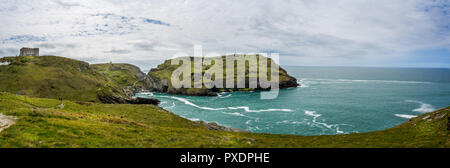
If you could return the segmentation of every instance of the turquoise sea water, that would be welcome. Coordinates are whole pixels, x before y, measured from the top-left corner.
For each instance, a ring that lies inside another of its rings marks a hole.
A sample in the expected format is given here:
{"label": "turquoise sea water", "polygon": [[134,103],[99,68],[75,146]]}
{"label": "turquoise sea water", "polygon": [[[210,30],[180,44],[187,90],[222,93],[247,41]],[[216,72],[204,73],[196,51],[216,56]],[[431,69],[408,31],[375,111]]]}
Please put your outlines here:
{"label": "turquoise sea water", "polygon": [[[279,90],[279,95],[276,99],[268,100],[260,100],[260,92],[240,92],[224,93],[217,97],[201,97],[173,95],[154,93],[154,97],[162,101],[160,106],[180,116],[193,120],[213,121],[228,127],[239,128],[260,133],[311,135],[336,134],[359,132],[366,132],[388,128],[402,123],[415,116],[441,108],[450,106],[450,69],[387,68],[324,67],[285,67],[289,74],[297,78],[302,87]],[[142,94],[136,96],[148,96]]]}

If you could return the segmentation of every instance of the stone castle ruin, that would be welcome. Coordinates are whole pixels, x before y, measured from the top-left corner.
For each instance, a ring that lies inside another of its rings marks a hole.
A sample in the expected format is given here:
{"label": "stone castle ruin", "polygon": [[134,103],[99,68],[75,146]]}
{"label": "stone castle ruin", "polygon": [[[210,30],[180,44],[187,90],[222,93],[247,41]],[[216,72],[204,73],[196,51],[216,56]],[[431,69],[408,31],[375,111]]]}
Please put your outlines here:
{"label": "stone castle ruin", "polygon": [[39,48],[24,48],[26,47],[20,49],[20,56],[39,56]]}

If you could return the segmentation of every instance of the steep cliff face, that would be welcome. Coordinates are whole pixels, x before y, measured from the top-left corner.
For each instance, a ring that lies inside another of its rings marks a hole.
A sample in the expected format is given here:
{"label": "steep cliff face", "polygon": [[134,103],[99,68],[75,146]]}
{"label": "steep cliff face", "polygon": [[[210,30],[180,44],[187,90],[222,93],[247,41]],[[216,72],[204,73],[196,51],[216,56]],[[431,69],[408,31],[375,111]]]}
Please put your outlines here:
{"label": "steep cliff face", "polygon": [[158,70],[152,69],[147,76],[145,80],[145,86],[144,84],[145,89],[152,91],[163,92],[171,94],[191,95],[194,96],[215,96],[218,94],[217,93],[209,89],[199,88],[181,88],[177,89],[173,88],[169,78],[162,78],[152,75],[151,74]]}
{"label": "steep cliff face", "polygon": [[[163,92],[171,94],[193,95],[196,96],[216,96],[218,92],[231,91],[244,91],[265,90],[260,85],[259,80],[256,88],[252,88],[248,87],[249,81],[249,63],[246,63],[246,70],[245,79],[246,87],[242,88],[237,88],[236,75],[234,77],[234,87],[216,88],[209,89],[204,86],[201,88],[176,88],[172,86],[171,79],[172,73],[182,65],[172,65],[171,62],[173,60],[167,60],[162,64],[158,65],[157,67],[150,70],[144,82],[144,88],[151,91]],[[283,89],[284,88],[295,87],[299,86],[296,79],[288,74],[284,69],[280,67],[279,72],[279,88]],[[202,64],[202,75],[207,75],[207,70],[214,67],[213,65],[208,65]],[[259,64],[259,59],[267,59],[268,64],[272,62],[272,60],[266,57],[256,55]],[[222,76],[214,75],[214,78],[224,80],[224,84],[225,86],[226,73]],[[225,73],[226,59],[231,56],[221,56],[222,60],[224,60],[224,64],[223,68]],[[194,58],[190,57],[192,63],[194,62]],[[237,71],[236,65],[235,63],[234,71]],[[192,73],[191,76],[200,75]],[[268,68],[270,71],[270,66]],[[259,74],[257,78],[259,79]],[[256,72],[253,74],[257,74]]]}

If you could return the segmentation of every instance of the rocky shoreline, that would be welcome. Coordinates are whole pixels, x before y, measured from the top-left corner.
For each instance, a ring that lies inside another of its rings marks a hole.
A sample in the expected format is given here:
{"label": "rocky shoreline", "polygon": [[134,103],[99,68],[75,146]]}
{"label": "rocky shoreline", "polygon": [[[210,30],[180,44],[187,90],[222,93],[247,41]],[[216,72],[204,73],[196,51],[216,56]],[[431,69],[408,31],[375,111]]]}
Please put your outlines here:
{"label": "rocky shoreline", "polygon": [[137,97],[135,98],[126,97],[115,95],[111,95],[113,96],[106,94],[99,94],[98,97],[102,102],[102,103],[109,104],[150,104],[157,105],[161,102],[158,99],[150,98]]}

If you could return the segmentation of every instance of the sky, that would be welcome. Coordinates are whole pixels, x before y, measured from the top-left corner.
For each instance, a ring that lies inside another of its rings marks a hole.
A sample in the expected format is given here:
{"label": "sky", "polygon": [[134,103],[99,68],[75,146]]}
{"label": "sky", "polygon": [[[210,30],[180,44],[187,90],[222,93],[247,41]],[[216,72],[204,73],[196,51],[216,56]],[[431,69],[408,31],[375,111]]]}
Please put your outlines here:
{"label": "sky", "polygon": [[173,0],[169,1],[151,0],[136,0],[132,1],[116,0],[0,0],[0,57],[18,55],[20,47],[39,47],[41,55],[55,55],[73,58],[93,63],[113,62],[118,63],[129,63],[137,65],[145,71],[178,54],[194,55],[194,45],[202,45],[204,55],[224,55],[232,53],[280,53],[280,65],[319,66],[365,66],[388,67],[439,67],[450,68],[450,0],[297,0],[293,1],[259,0]]}

